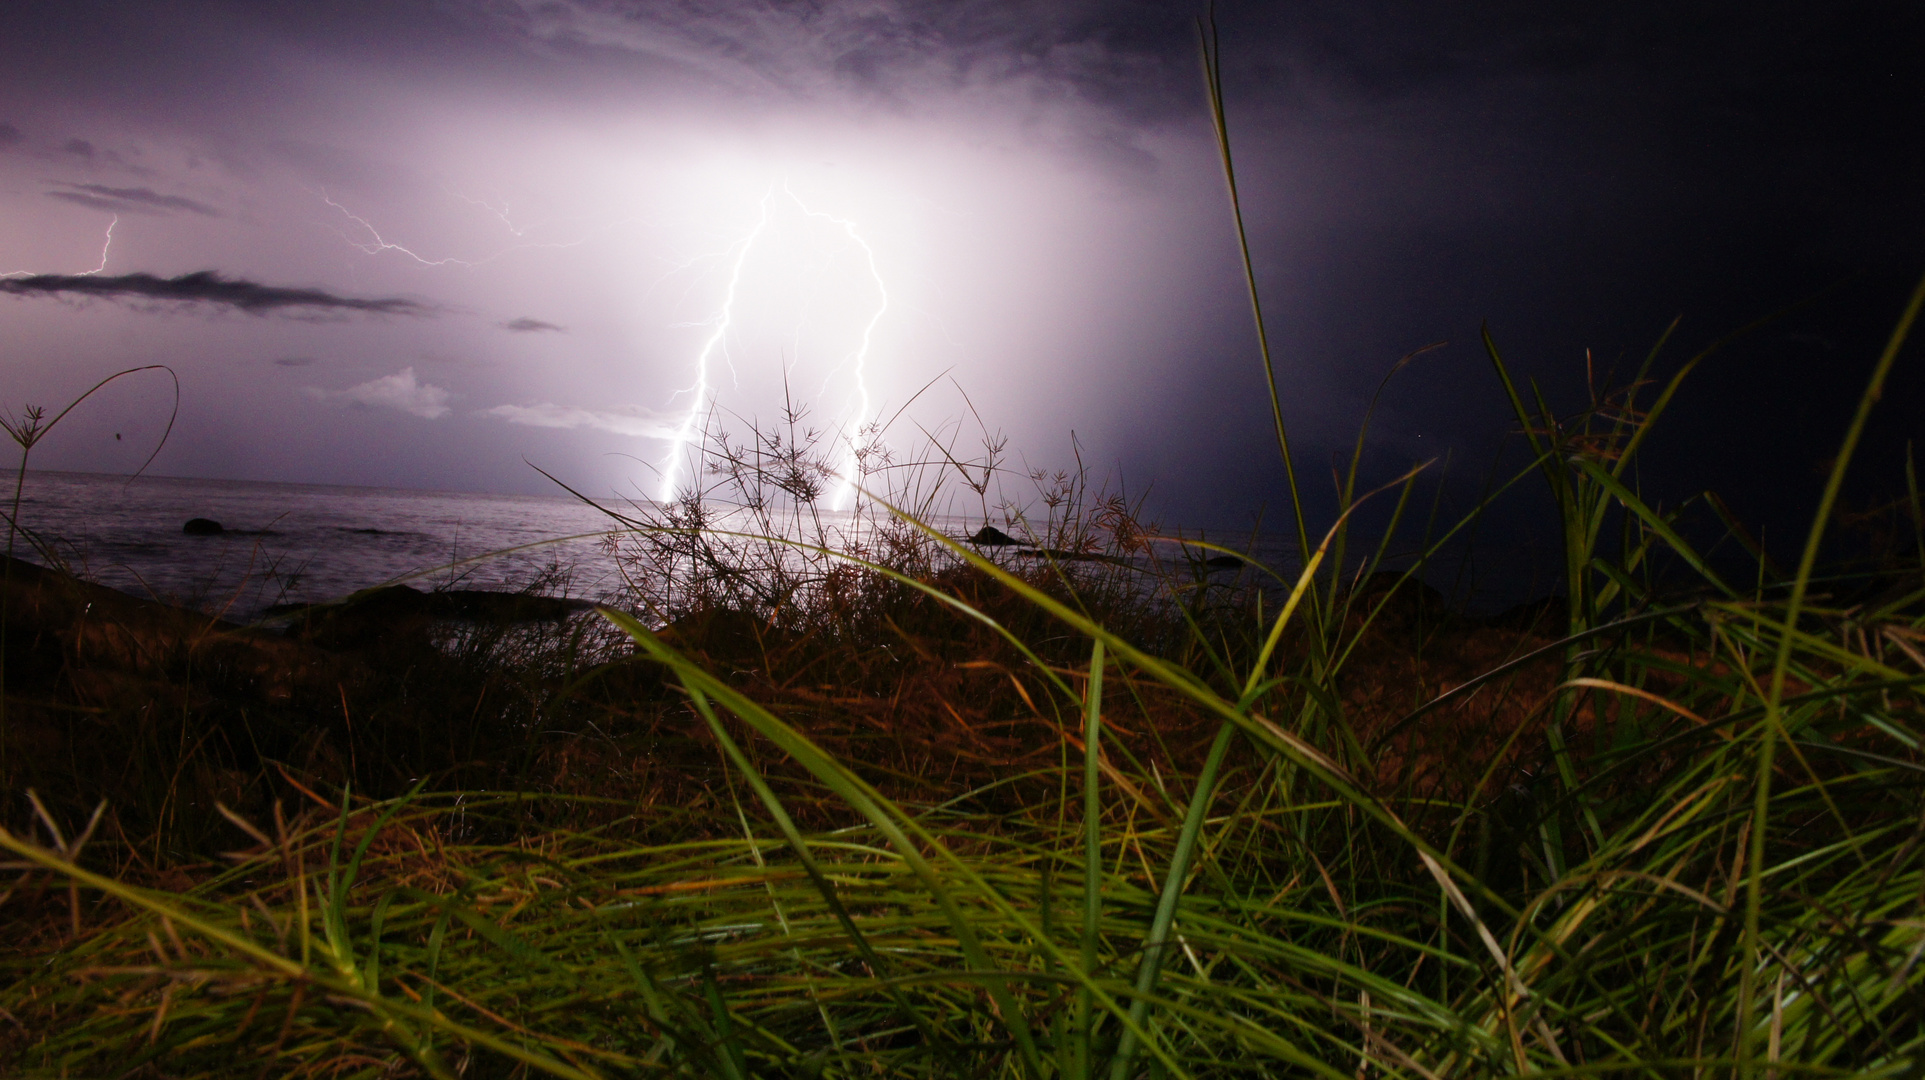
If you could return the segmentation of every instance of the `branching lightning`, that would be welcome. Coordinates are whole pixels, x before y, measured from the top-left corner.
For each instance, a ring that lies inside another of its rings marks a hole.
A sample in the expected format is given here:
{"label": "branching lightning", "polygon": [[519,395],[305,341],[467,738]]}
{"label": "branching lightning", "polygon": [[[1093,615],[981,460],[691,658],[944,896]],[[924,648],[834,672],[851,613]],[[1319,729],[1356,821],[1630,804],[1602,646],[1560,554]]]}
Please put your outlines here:
{"label": "branching lightning", "polygon": [[349,244],[370,255],[378,255],[388,251],[398,252],[425,266],[435,266],[458,265],[472,267],[474,262],[451,257],[439,259],[427,258],[404,246],[387,241],[371,223],[334,200],[324,190],[321,194],[322,200],[360,228],[371,240],[358,240],[339,230],[334,230]]}
{"label": "branching lightning", "polygon": [[[455,266],[474,268],[513,252],[534,249],[566,249],[581,245],[585,240],[562,242],[526,242],[514,244],[480,258],[471,260],[456,257],[430,258],[406,246],[387,240],[369,220],[354,213],[323,191],[319,197],[330,207],[337,211],[355,226],[355,235],[329,227],[348,244],[371,256],[394,252],[405,256],[424,266],[432,267]],[[517,228],[507,215],[507,206],[499,207],[450,191],[451,196],[469,204],[483,208],[502,221],[513,235],[521,238],[527,227]]]}
{"label": "branching lightning", "polygon": [[704,340],[696,361],[696,379],[694,385],[683,392],[691,395],[690,405],[673,438],[663,467],[659,501],[668,502],[677,497],[679,471],[690,443],[700,429],[711,399],[710,364],[718,355],[727,362],[727,338],[734,321],[736,300],[744,268],[751,250],[768,225],[772,188],[760,201],[758,217],[753,227],[724,254],[732,254],[728,282],[721,305],[708,321],[710,332]]}
{"label": "branching lightning", "polygon": [[[744,320],[760,310],[752,286],[745,285],[778,217],[778,198],[794,208],[790,216],[819,223],[840,237],[835,246],[858,254],[864,293],[873,289],[874,303],[845,322],[816,308],[797,316],[796,355],[801,353],[802,324],[813,318],[836,319],[846,332],[840,340],[854,342],[824,374],[820,397],[828,397],[832,384],[845,380],[851,391],[838,422],[841,434],[829,507],[840,510],[849,508],[865,466],[875,448],[874,405],[869,379],[878,328],[891,309],[891,296],[876,253],[854,220],[810,207],[785,179],[765,189],[752,222],[723,249],[697,256],[668,271],[671,278],[700,265],[725,268],[721,298],[705,317],[680,325],[701,328],[692,382],[673,394],[670,401],[681,406],[659,475],[658,500],[670,502],[696,482],[691,455],[704,436],[717,400],[719,364],[741,379],[731,347],[740,344]],[[532,248],[566,248],[585,243],[517,243],[482,258],[435,257],[389,239],[367,218],[357,214],[324,191],[318,197],[345,220],[346,227],[333,229],[345,242],[368,256],[400,255],[424,267],[475,267],[514,251]],[[450,190],[448,196],[492,215],[516,238],[524,237],[529,227],[516,225],[506,204],[499,205]],[[779,270],[794,287],[798,273],[822,272],[840,256],[831,254],[826,264],[811,270]],[[616,224],[606,224],[595,232],[612,230]]]}
{"label": "branching lightning", "polygon": [[863,327],[859,347],[843,361],[851,369],[857,397],[857,407],[847,429],[846,452],[840,467],[838,484],[831,498],[831,509],[847,509],[861,474],[861,466],[869,455],[874,435],[869,429],[872,403],[867,381],[867,365],[874,338],[875,329],[889,309],[890,299],[886,285],[877,266],[874,249],[857,233],[855,222],[810,209],[784,182],[784,190],[805,215],[828,221],[840,227],[850,241],[861,249],[870,276],[877,290],[879,303]]}
{"label": "branching lightning", "polygon": [[[864,267],[877,295],[876,303],[863,322],[857,342],[825,376],[821,394],[827,397],[831,380],[846,371],[853,386],[854,412],[842,419],[844,450],[836,466],[837,482],[830,496],[831,509],[846,510],[852,501],[862,469],[873,448],[872,397],[868,381],[868,370],[877,328],[890,308],[890,295],[872,246],[864,239],[854,221],[810,208],[784,179],[780,191],[804,217],[831,224],[861,253]],[[699,435],[713,401],[712,371],[717,359],[734,367],[728,340],[735,325],[743,275],[754,248],[770,226],[774,185],[762,197],[754,225],[716,258],[728,261],[728,281],[721,303],[703,324],[709,328],[696,358],[695,384],[677,395],[690,394],[689,406],[672,442],[662,472],[659,500],[666,502],[681,494],[680,477],[691,444]]]}
{"label": "branching lightning", "polygon": [[523,237],[530,226],[517,226],[509,216],[510,210],[509,204],[505,202],[498,207],[487,201],[470,197],[458,191],[448,190],[450,196],[463,202],[486,210],[501,221],[508,230],[517,237]]}
{"label": "branching lightning", "polygon": [[[96,276],[105,270],[112,242],[114,229],[118,223],[118,215],[114,214],[108,226],[107,226],[99,263],[94,269],[77,272],[71,276],[77,277]],[[0,273],[0,277],[29,277],[39,275],[40,271],[20,270]]]}

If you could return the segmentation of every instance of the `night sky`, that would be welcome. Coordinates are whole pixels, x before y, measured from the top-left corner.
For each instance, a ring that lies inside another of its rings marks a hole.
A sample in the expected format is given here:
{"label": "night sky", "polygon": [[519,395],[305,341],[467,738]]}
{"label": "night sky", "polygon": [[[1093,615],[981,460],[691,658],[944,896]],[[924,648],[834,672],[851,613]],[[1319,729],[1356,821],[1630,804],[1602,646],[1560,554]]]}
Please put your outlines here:
{"label": "night sky", "polygon": [[[181,374],[182,416],[154,471],[175,475],[514,492],[553,490],[527,461],[591,490],[656,492],[706,356],[717,415],[773,420],[787,395],[828,431],[902,411],[891,440],[961,429],[959,453],[976,446],[975,418],[1005,435],[1015,467],[1070,464],[1071,432],[1098,475],[1122,479],[1171,521],[1230,526],[1282,511],[1284,493],[1199,63],[1191,3],[645,2],[641,0],[29,3],[0,7],[0,273],[0,405],[57,404],[118,367],[166,362]],[[1228,114],[1255,264],[1301,470],[1321,492],[1382,376],[1405,352],[1446,339],[1389,384],[1370,433],[1366,480],[1448,455],[1455,487],[1473,495],[1513,425],[1477,337],[1481,323],[1564,410],[1582,406],[1586,349],[1597,371],[1635,363],[1677,316],[1672,363],[1741,324],[1810,301],[1706,362],[1651,450],[1646,487],[1673,500],[1710,485],[1773,536],[1793,529],[1925,256],[1925,16],[1916,4],[1260,4],[1217,4]],[[147,381],[107,394],[37,450],[40,466],[108,471],[137,467],[166,419],[165,385]],[[1916,347],[1897,373],[1855,477],[1854,499],[1888,493],[1925,408]]]}

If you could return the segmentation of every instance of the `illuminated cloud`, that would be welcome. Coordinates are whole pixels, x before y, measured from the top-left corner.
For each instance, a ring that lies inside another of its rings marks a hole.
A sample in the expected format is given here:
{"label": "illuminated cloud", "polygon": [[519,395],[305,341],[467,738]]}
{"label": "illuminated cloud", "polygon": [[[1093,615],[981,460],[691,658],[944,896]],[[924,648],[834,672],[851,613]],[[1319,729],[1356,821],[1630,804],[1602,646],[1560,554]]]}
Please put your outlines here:
{"label": "illuminated cloud", "polygon": [[448,404],[451,394],[447,389],[418,381],[412,366],[390,375],[368,381],[341,391],[332,392],[313,388],[308,389],[309,395],[321,399],[339,399],[370,407],[391,408],[430,420],[443,418],[453,411]]}
{"label": "illuminated cloud", "polygon": [[527,406],[501,405],[482,411],[479,415],[495,417],[516,424],[537,427],[569,429],[590,429],[637,437],[672,439],[676,437],[679,421],[639,409],[622,412],[603,412],[542,402]]}
{"label": "illuminated cloud", "polygon": [[220,217],[220,212],[211,207],[185,197],[160,194],[147,187],[116,187],[90,183],[86,184],[65,184],[66,189],[46,192],[48,196],[96,209],[118,213],[164,213],[180,210],[208,217]]}
{"label": "illuminated cloud", "polygon": [[71,295],[121,299],[163,300],[223,305],[253,314],[284,310],[338,311],[406,315],[426,315],[431,310],[424,304],[400,298],[359,298],[342,296],[319,289],[272,286],[242,279],[226,279],[213,271],[201,271],[164,279],[143,272],[116,276],[44,274],[0,280],[0,292],[23,296]]}
{"label": "illuminated cloud", "polygon": [[[470,0],[469,7],[537,42],[636,52],[743,90],[773,90],[806,99],[854,87],[896,101],[935,89],[1010,85],[1033,91],[1037,100],[1080,99],[1118,106],[1123,98],[1163,86],[1170,67],[1153,49],[1119,44],[1117,12],[1071,7],[1041,10],[1032,18],[1015,18],[997,2],[877,0],[859,4],[776,4],[707,0]],[[1184,64],[1181,73],[1193,77],[1192,64]]]}
{"label": "illuminated cloud", "polygon": [[529,317],[524,316],[499,324],[503,329],[521,333],[550,331],[557,332],[565,332],[564,328],[558,325]]}

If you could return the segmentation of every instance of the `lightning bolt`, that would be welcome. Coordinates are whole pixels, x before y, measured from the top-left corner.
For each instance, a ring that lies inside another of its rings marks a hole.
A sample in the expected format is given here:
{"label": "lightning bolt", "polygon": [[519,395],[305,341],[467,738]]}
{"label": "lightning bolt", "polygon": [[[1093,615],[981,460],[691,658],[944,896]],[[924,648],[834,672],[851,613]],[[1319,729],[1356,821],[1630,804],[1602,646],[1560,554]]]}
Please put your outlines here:
{"label": "lightning bolt", "polygon": [[[105,270],[112,242],[114,229],[118,223],[118,215],[114,214],[107,228],[99,263],[95,269],[78,272],[72,276],[76,277],[97,275]],[[0,277],[20,277],[35,276],[41,273],[40,271],[19,270],[4,273],[0,273]]]}
{"label": "lightning bolt", "polygon": [[443,189],[452,197],[470,205],[486,210],[501,221],[510,232],[517,237],[524,236],[529,226],[516,226],[510,217],[510,205],[505,201],[498,207],[485,200],[470,197],[458,191]]}
{"label": "lightning bolt", "polygon": [[106,230],[104,242],[99,263],[95,269],[81,272],[74,276],[91,276],[99,274],[105,270],[113,236],[113,231],[118,222],[118,217],[115,213]]}
{"label": "lightning bolt", "polygon": [[404,246],[387,241],[373,224],[334,200],[324,190],[321,194],[322,200],[360,228],[371,239],[359,240],[335,230],[346,242],[369,255],[378,255],[388,251],[398,252],[425,266],[435,267],[451,265],[474,266],[474,262],[455,258],[429,259]]}
{"label": "lightning bolt", "polygon": [[[325,204],[336,210],[355,226],[362,239],[338,229],[332,229],[348,244],[371,256],[394,252],[405,256],[424,266],[431,267],[455,266],[474,268],[514,252],[533,249],[555,250],[573,248],[586,243],[586,238],[563,242],[526,242],[514,244],[478,259],[470,260],[456,257],[430,258],[404,245],[388,241],[370,221],[354,213],[323,191],[318,193]],[[486,210],[502,221],[513,235],[521,238],[527,227],[517,228],[507,215],[507,206],[497,208],[485,201],[470,198],[457,192],[448,192],[452,197]]]}
{"label": "lightning bolt", "polygon": [[[694,358],[694,382],[671,395],[671,401],[687,400],[686,410],[670,438],[667,453],[659,474],[658,501],[670,503],[698,481],[687,459],[693,446],[700,441],[716,396],[716,364],[736,369],[730,346],[745,304],[753,303],[743,295],[744,279],[759,246],[775,219],[774,204],[778,191],[803,217],[834,227],[860,255],[860,263],[875,291],[875,307],[868,313],[856,343],[825,376],[822,394],[826,397],[831,382],[844,373],[853,385],[853,413],[843,418],[843,448],[836,467],[838,480],[829,497],[830,509],[845,510],[852,503],[865,461],[877,442],[872,427],[874,401],[867,381],[878,327],[891,309],[891,296],[874,249],[853,220],[810,207],[784,178],[765,189],[752,224],[723,250],[697,256],[672,269],[647,290],[702,263],[726,265],[726,284],[720,303],[700,322],[676,324],[706,328]],[[573,247],[581,243],[520,243],[479,260],[431,257],[385,237],[373,223],[321,191],[320,199],[353,226],[350,231],[335,230],[343,240],[369,256],[397,253],[425,267],[474,266],[523,248]],[[450,190],[447,195],[495,216],[516,238],[527,232],[510,218],[509,208]]]}
{"label": "lightning bolt", "polygon": [[855,222],[810,209],[784,180],[784,190],[806,216],[827,221],[839,226],[852,243],[861,249],[871,279],[875,285],[879,300],[878,305],[864,326],[859,345],[836,370],[844,366],[852,366],[858,404],[846,440],[846,452],[838,472],[840,481],[831,496],[831,510],[847,510],[852,501],[862,462],[872,447],[873,434],[866,430],[872,403],[867,381],[867,365],[877,326],[889,309],[890,299],[886,284],[878,268],[874,250],[857,231]]}
{"label": "lightning bolt", "polygon": [[666,503],[678,496],[678,478],[683,458],[701,423],[713,392],[709,377],[711,361],[719,356],[727,363],[727,336],[733,324],[740,281],[750,253],[769,223],[769,203],[773,193],[772,187],[760,201],[758,218],[753,227],[724,253],[733,255],[723,302],[707,323],[711,329],[698,354],[696,364],[696,380],[693,386],[681,392],[693,395],[690,406],[674,436],[662,470],[662,479],[658,501]]}
{"label": "lightning bolt", "polygon": [[[846,511],[853,499],[863,464],[873,446],[874,436],[869,429],[873,402],[867,378],[877,327],[890,309],[890,295],[873,248],[861,234],[855,221],[811,208],[784,179],[780,184],[781,193],[807,218],[833,225],[860,252],[863,264],[876,292],[877,304],[864,321],[858,342],[825,377],[822,394],[827,395],[830,380],[846,370],[854,385],[855,411],[845,421],[844,451],[837,465],[838,482],[830,494],[830,509]],[[668,502],[679,495],[683,461],[700,431],[713,398],[712,369],[718,359],[734,367],[727,342],[736,320],[742,276],[757,243],[771,225],[771,203],[777,187],[773,183],[763,196],[755,224],[719,256],[729,261],[728,283],[721,303],[703,324],[710,328],[696,357],[695,385],[677,393],[691,395],[688,409],[672,441],[662,473],[659,501]]]}

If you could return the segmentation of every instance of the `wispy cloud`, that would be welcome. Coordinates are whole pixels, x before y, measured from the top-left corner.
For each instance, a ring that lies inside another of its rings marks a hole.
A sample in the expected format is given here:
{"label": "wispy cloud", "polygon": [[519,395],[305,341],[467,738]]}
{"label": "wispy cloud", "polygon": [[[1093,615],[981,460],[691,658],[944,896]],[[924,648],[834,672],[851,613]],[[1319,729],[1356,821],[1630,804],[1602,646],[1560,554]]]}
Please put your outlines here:
{"label": "wispy cloud", "polygon": [[557,332],[564,332],[564,328],[558,325],[529,317],[524,316],[499,324],[502,328],[510,331],[523,333],[550,331]]}
{"label": "wispy cloud", "polygon": [[69,184],[64,185],[65,189],[46,192],[50,197],[97,209],[120,213],[166,213],[178,210],[209,217],[220,217],[219,211],[205,204],[181,196],[161,194],[147,187],[115,187],[98,184]]}
{"label": "wispy cloud", "polygon": [[342,296],[319,289],[272,286],[246,280],[224,278],[214,271],[200,271],[167,279],[141,273],[112,276],[76,275],[37,275],[0,280],[0,292],[21,296],[66,295],[175,301],[223,305],[253,314],[292,309],[306,309],[421,316],[429,314],[431,309],[416,301],[399,298],[359,298]]}
{"label": "wispy cloud", "polygon": [[502,405],[482,411],[479,415],[494,417],[513,423],[534,427],[601,430],[628,436],[667,439],[675,436],[680,421],[638,408],[623,412],[599,411],[542,402],[526,406]]}
{"label": "wispy cloud", "polygon": [[412,366],[390,375],[368,381],[340,391],[328,391],[317,388],[308,388],[308,394],[319,399],[337,399],[371,407],[391,408],[430,420],[443,418],[453,412],[448,403],[452,395],[446,388],[418,381]]}

